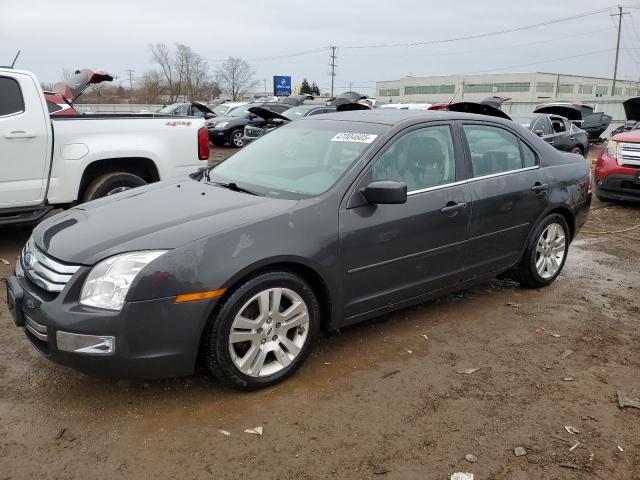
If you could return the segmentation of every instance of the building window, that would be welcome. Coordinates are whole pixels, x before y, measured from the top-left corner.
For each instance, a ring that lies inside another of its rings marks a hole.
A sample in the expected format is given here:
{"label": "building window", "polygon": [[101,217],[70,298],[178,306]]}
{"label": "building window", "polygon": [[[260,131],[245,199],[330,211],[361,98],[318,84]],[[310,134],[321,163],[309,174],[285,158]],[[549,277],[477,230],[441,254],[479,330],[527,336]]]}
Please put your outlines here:
{"label": "building window", "polygon": [[530,89],[530,82],[512,82],[510,83],[499,83],[495,84],[496,92],[528,92]]}
{"label": "building window", "polygon": [[578,92],[581,94],[589,94],[589,95],[593,94],[593,90],[594,86],[593,84],[581,84],[580,86],[579,84]]}
{"label": "building window", "polygon": [[482,84],[464,84],[464,93],[493,93],[493,84],[487,83]]}
{"label": "building window", "polygon": [[455,93],[455,85],[430,85],[426,86],[408,86],[404,88],[404,95],[414,95],[421,94],[425,95],[436,94],[451,94]]}
{"label": "building window", "polygon": [[379,96],[383,97],[386,96],[400,96],[400,89],[398,88],[392,89],[394,88],[388,88],[386,89],[383,88],[379,89]]}
{"label": "building window", "polygon": [[559,84],[558,87],[558,93],[573,93],[574,91],[574,85],[572,84]]}
{"label": "building window", "polygon": [[536,85],[536,92],[553,93],[555,85],[553,82],[538,82]]}

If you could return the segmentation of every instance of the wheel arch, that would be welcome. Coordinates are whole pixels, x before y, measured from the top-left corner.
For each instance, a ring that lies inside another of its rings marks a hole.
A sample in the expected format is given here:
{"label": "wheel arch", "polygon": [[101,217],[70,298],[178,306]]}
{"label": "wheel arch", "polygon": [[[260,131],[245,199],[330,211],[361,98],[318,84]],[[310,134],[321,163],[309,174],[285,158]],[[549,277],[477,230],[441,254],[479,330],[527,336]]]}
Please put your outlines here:
{"label": "wheel arch", "polygon": [[570,241],[572,241],[575,235],[576,227],[575,217],[571,209],[567,206],[556,206],[545,214],[540,220],[541,220],[552,214],[558,214],[562,216],[565,220],[569,228]]}
{"label": "wheel arch", "polygon": [[140,177],[148,183],[156,182],[160,180],[160,176],[158,168],[154,161],[145,157],[117,157],[94,160],[85,167],[79,185],[77,199],[82,199],[86,191],[92,181],[101,176],[109,173],[120,172],[129,173]]}

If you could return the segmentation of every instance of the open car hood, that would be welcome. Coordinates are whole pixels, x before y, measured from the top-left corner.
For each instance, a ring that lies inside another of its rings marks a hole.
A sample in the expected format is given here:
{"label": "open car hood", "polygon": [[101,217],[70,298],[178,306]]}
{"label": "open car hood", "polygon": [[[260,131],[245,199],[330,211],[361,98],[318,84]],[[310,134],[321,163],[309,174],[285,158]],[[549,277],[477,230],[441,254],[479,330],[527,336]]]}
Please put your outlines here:
{"label": "open car hood", "polygon": [[337,105],[336,110],[337,112],[341,112],[359,110],[369,110],[373,109],[369,106],[362,103],[344,103]]}
{"label": "open car hood", "polygon": [[540,113],[556,115],[564,117],[571,121],[582,121],[583,117],[581,109],[575,106],[568,104],[545,104],[536,108],[533,113]]}
{"label": "open car hood", "polygon": [[83,70],[78,70],[67,80],[55,84],[53,89],[54,93],[57,93],[63,96],[67,101],[72,102],[76,100],[86,89],[90,85],[100,83],[106,81],[113,81],[116,76],[102,71],[95,71],[88,69],[81,69]]}
{"label": "open car hood", "polygon": [[627,120],[631,120],[640,121],[640,97],[633,97],[623,102],[623,106],[625,111],[625,113]]}
{"label": "open car hood", "polygon": [[281,103],[293,106],[298,106],[303,105],[304,101],[308,100],[312,100],[315,98],[311,95],[305,94],[301,94],[299,95],[293,95],[286,97],[280,99],[280,103]]}
{"label": "open car hood", "polygon": [[478,114],[496,117],[511,120],[511,118],[504,112],[498,108],[484,103],[468,102],[457,102],[448,106],[447,110],[456,112],[460,112]]}
{"label": "open car hood", "polygon": [[262,118],[267,121],[280,120],[287,123],[292,120],[282,115],[262,107],[250,107],[248,111]]}
{"label": "open car hood", "polygon": [[191,104],[196,108],[203,113],[207,114],[211,114],[215,116],[217,116],[209,106],[202,102],[198,101],[192,101]]}
{"label": "open car hood", "polygon": [[487,98],[486,98],[480,102],[482,104],[491,106],[500,109],[503,103],[509,100],[511,100],[511,97],[492,96]]}
{"label": "open car hood", "polygon": [[342,105],[350,103],[356,103],[361,100],[368,98],[367,96],[353,91],[349,91],[339,95],[328,102],[327,105],[335,106]]}

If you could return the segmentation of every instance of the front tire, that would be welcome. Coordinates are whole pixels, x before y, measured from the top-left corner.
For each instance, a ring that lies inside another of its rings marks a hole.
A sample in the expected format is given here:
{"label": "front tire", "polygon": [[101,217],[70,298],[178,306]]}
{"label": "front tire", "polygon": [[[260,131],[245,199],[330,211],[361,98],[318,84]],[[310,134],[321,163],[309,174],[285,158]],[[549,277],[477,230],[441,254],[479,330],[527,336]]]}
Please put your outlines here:
{"label": "front tire", "polygon": [[212,374],[221,381],[237,389],[248,391],[271,386],[292,375],[302,364],[310,352],[319,330],[319,307],[316,295],[308,283],[294,273],[283,270],[262,273],[251,278],[235,290],[224,302],[216,316],[208,325],[205,353],[207,366]]}
{"label": "front tire", "polygon": [[145,180],[135,175],[125,172],[113,172],[98,177],[91,182],[87,188],[83,196],[83,202],[86,202],[107,196],[141,186],[147,183]]}
{"label": "front tire", "polygon": [[533,288],[545,287],[553,283],[562,270],[568,253],[570,237],[570,232],[565,218],[558,214],[551,214],[546,217],[538,224],[530,238],[523,258],[515,273],[515,279],[525,286]]}
{"label": "front tire", "polygon": [[237,148],[242,148],[244,145],[243,134],[244,136],[243,130],[235,129],[237,130],[232,131],[231,135],[230,136],[230,143],[232,147]]}

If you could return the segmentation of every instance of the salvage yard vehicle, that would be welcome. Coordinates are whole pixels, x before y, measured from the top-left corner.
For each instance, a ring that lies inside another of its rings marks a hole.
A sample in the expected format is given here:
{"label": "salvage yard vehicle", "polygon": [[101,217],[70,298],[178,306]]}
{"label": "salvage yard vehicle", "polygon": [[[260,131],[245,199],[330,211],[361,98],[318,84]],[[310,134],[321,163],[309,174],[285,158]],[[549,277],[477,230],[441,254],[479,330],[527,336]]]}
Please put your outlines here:
{"label": "salvage yard vehicle", "polygon": [[36,222],[54,208],[64,208],[156,181],[188,175],[204,165],[209,156],[209,142],[203,119],[192,118],[177,120],[172,116],[134,115],[100,115],[50,116],[44,95],[35,76],[29,72],[1,68],[0,73],[0,225]]}
{"label": "salvage yard vehicle", "polygon": [[599,141],[601,136],[611,124],[612,117],[601,112],[596,112],[593,107],[585,104],[572,102],[553,102],[544,104],[537,106],[533,113],[540,113],[551,114],[561,116],[566,118],[572,123],[586,132],[590,141]]}
{"label": "salvage yard vehicle", "polygon": [[640,129],[621,133],[613,136],[602,150],[596,162],[595,169],[595,194],[602,201],[640,201]]}
{"label": "salvage yard vehicle", "polygon": [[519,114],[511,119],[524,127],[530,130],[557,149],[585,156],[589,149],[589,141],[587,133],[570,122],[565,118],[557,115],[536,113],[529,114]]}
{"label": "salvage yard vehicle", "polygon": [[273,385],[291,375],[305,361],[321,329],[336,329],[455,291],[507,272],[527,287],[540,288],[551,284],[561,272],[572,240],[587,218],[591,198],[590,171],[583,157],[557,151],[534,134],[512,122],[498,118],[452,112],[428,112],[380,109],[320,115],[289,123],[242,149],[201,177],[153,184],[82,205],[47,219],[35,228],[7,284],[8,304],[17,325],[25,328],[26,338],[49,359],[80,370],[123,377],[168,377],[192,374],[200,357],[214,376],[239,389],[249,390]]}
{"label": "salvage yard vehicle", "polygon": [[216,115],[210,107],[203,102],[195,101],[189,102],[179,102],[168,105],[157,111],[156,113],[164,115],[185,116],[204,117],[202,118],[208,119],[216,117]]}
{"label": "salvage yard vehicle", "polygon": [[44,93],[49,113],[53,116],[71,116],[83,114],[82,107],[73,104],[86,90],[89,86],[107,81],[112,82],[116,75],[101,71],[94,71],[89,69],[76,70],[69,79],[55,84],[52,92],[45,91]]}
{"label": "salvage yard vehicle", "polygon": [[[259,125],[265,121],[250,111],[251,107],[260,107],[280,114],[290,108],[290,105],[274,102],[256,102],[254,103],[249,103],[233,109],[227,114],[207,121],[206,125],[209,131],[209,137],[212,143],[218,147],[227,143],[236,148],[242,148],[244,145],[244,128],[248,125]],[[224,106],[225,104],[219,105]]]}

